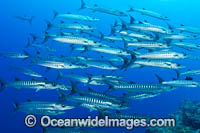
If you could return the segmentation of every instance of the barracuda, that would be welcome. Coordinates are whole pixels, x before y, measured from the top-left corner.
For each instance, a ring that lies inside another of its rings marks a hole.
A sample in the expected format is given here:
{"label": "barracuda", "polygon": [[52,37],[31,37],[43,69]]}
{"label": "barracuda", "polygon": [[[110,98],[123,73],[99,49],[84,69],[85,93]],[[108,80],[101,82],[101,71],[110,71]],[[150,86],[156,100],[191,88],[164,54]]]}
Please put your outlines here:
{"label": "barracuda", "polygon": [[156,39],[151,35],[147,35],[142,33],[140,33],[129,31],[124,31],[126,30],[122,31],[116,31],[116,32],[121,34],[125,36],[136,38],[138,39],[152,41]]}
{"label": "barracuda", "polygon": [[9,66],[13,69],[14,69],[26,75],[32,76],[35,77],[42,77],[42,75],[31,70],[23,67],[18,67],[10,65],[12,66]]}
{"label": "barracuda", "polygon": [[170,85],[176,87],[200,87],[200,82],[194,81],[191,80],[193,79],[187,79],[186,77],[186,80],[180,80],[176,79],[178,80],[175,79],[171,81],[164,81],[159,75],[155,74],[155,75],[159,82],[160,83],[164,85]]}
{"label": "barracuda", "polygon": [[160,50],[162,51],[158,51],[147,53],[143,53],[135,56],[138,58],[154,59],[184,59],[188,57],[185,53],[175,52],[177,51],[165,50]]}
{"label": "barracuda", "polygon": [[87,46],[80,48],[81,47],[72,48],[72,50],[78,50],[84,52],[89,51],[93,51],[103,53],[115,55],[124,56],[130,56],[132,53],[124,49],[120,48],[116,48],[108,46],[107,47],[103,46],[97,47],[86,47]]}
{"label": "barracuda", "polygon": [[106,45],[99,42],[97,42],[93,40],[88,39],[83,37],[77,36],[59,36],[51,38],[53,40],[58,42],[72,44],[76,44],[88,46],[106,46]]}
{"label": "barracuda", "polygon": [[171,34],[167,35],[163,35],[162,38],[162,39],[167,40],[193,40],[200,39],[198,37],[194,35],[192,36],[193,35],[183,34]]}
{"label": "barracuda", "polygon": [[138,94],[134,94],[126,95],[126,97],[124,98],[135,100],[141,100],[149,98],[155,97],[161,94],[159,93],[142,93]]}
{"label": "barracuda", "polygon": [[17,78],[15,78],[15,81],[6,83],[1,79],[0,82],[1,80],[1,90],[8,87],[12,87],[18,89],[22,88],[31,89],[36,89],[36,93],[37,92],[41,90],[63,90],[68,91],[66,90],[71,90],[71,87],[64,84],[55,82],[39,80],[20,80]]}
{"label": "barracuda", "polygon": [[66,13],[68,14],[61,14],[54,10],[53,12],[54,14],[54,18],[58,18],[71,19],[78,20],[89,21],[96,22],[100,20],[100,19],[95,18],[93,17],[87,16],[76,14]]}
{"label": "barracuda", "polygon": [[162,84],[169,85],[177,87],[200,87],[200,83],[195,81],[187,80],[174,80],[172,81],[163,81]]}
{"label": "barracuda", "polygon": [[177,71],[178,78],[180,76],[189,76],[196,75],[200,75],[200,69],[194,70],[189,69],[188,71],[183,72],[179,72]]}
{"label": "barracuda", "polygon": [[59,99],[61,101],[65,100],[70,101],[74,103],[79,105],[84,104],[88,104],[93,105],[96,107],[94,108],[109,109],[125,109],[129,108],[127,106],[123,106],[123,103],[116,103],[112,100],[104,99],[101,97],[97,97],[89,95],[86,96],[82,95],[84,96],[80,96],[70,95],[70,96],[64,93],[61,93],[61,95]]}
{"label": "barracuda", "polygon": [[125,21],[122,21],[122,29],[125,30],[130,30],[139,31],[137,30],[142,31],[144,31],[157,33],[162,34],[171,34],[171,30],[165,28],[161,26],[155,25],[148,23],[144,23],[140,21],[139,23],[129,24],[125,23]]}
{"label": "barracuda", "polygon": [[31,61],[35,64],[49,68],[60,69],[76,69],[81,68],[79,69],[88,68],[88,66],[82,64],[81,66],[80,64],[78,65],[74,64],[68,61],[69,62],[65,61],[59,61],[53,60],[55,61],[51,60],[33,60]]}
{"label": "barracuda", "polygon": [[130,92],[136,92],[151,93],[158,93],[162,92],[171,91],[175,89],[173,87],[169,85],[157,84],[127,84],[129,83],[125,84],[114,84],[107,82],[105,82],[109,85],[109,89],[106,92],[113,90],[126,90]]}
{"label": "barracuda", "polygon": [[129,42],[131,43],[127,43],[126,46],[127,48],[127,46],[131,46],[143,48],[170,48],[169,44],[161,42]]}
{"label": "barracuda", "polygon": [[74,106],[69,106],[64,104],[60,104],[48,102],[44,102],[34,101],[35,102],[30,101],[29,102],[21,103],[20,104],[17,102],[14,103],[14,110],[18,112],[23,112],[29,114],[46,115],[58,115],[66,113],[63,111],[69,110],[74,108]]}
{"label": "barracuda", "polygon": [[101,7],[95,4],[94,6],[89,6],[85,4],[84,0],[81,0],[81,6],[79,10],[87,8],[85,9],[89,9],[95,12],[97,11],[100,12],[113,15],[118,16],[126,16],[128,15],[123,12],[118,10],[107,8]]}
{"label": "barracuda", "polygon": [[172,43],[172,45],[188,50],[195,50],[193,49],[199,50],[200,49],[200,45],[196,43],[186,42],[180,41],[181,42],[176,42]]}
{"label": "barracuda", "polygon": [[136,60],[133,64],[129,65],[129,68],[141,67],[141,68],[145,66],[154,67],[166,68],[171,69],[178,69],[185,68],[185,66],[183,66],[180,64],[172,62],[161,60],[153,60],[147,59],[144,59],[140,60]]}
{"label": "barracuda", "polygon": [[47,30],[51,29],[53,27],[61,29],[66,29],[81,30],[95,30],[96,28],[91,26],[77,23],[64,23],[62,20],[60,24],[53,24],[48,21],[44,21],[47,23]]}
{"label": "barracuda", "polygon": [[27,59],[29,56],[29,54],[25,51],[24,50],[24,54],[20,53],[13,53],[15,52],[11,53],[12,52],[6,53],[0,53],[0,56],[7,58],[12,58],[23,59]]}
{"label": "barracuda", "polygon": [[141,15],[146,15],[151,17],[163,20],[169,20],[167,16],[164,16],[156,12],[155,12],[148,10],[144,9],[146,8],[138,9],[133,7],[129,7],[131,8],[127,11],[130,12],[137,12],[143,14]]}
{"label": "barracuda", "polygon": [[190,27],[182,25],[180,26],[182,27],[175,27],[174,29],[178,30],[182,32],[194,33],[195,34],[200,34],[200,28],[194,27]]}
{"label": "barracuda", "polygon": [[118,69],[118,68],[108,63],[101,62],[95,61],[80,61],[82,62],[77,62],[77,64],[84,65],[89,66],[87,67],[92,67],[106,70],[114,70]]}

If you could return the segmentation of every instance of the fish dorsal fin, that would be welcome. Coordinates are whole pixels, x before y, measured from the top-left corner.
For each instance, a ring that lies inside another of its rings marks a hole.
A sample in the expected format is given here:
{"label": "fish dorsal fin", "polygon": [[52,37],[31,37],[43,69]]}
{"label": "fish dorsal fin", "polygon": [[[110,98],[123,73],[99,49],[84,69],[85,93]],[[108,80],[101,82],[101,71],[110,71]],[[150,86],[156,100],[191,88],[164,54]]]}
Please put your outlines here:
{"label": "fish dorsal fin", "polygon": [[179,42],[183,42],[183,40],[179,40]]}
{"label": "fish dorsal fin", "polygon": [[32,81],[35,81],[37,79],[32,78]]}
{"label": "fish dorsal fin", "polygon": [[76,21],[73,23],[77,24],[79,22]]}
{"label": "fish dorsal fin", "polygon": [[173,81],[177,79],[175,78],[172,79]]}
{"label": "fish dorsal fin", "polygon": [[67,12],[67,14],[71,14],[71,12]]}
{"label": "fish dorsal fin", "polygon": [[130,81],[130,84],[135,84],[135,82],[134,81]]}
{"label": "fish dorsal fin", "polygon": [[92,90],[89,86],[88,89],[89,91],[93,91]]}
{"label": "fish dorsal fin", "polygon": [[65,21],[60,21],[61,24],[65,23],[63,22]]}
{"label": "fish dorsal fin", "polygon": [[184,79],[187,80],[193,80],[193,78],[192,77],[188,77],[188,76]]}
{"label": "fish dorsal fin", "polygon": [[143,8],[141,9],[145,10],[147,9]]}
{"label": "fish dorsal fin", "polygon": [[27,99],[27,102],[32,102],[32,100],[31,99]]}
{"label": "fish dorsal fin", "polygon": [[119,114],[121,112],[119,110],[115,110],[117,111],[115,112]]}
{"label": "fish dorsal fin", "polygon": [[38,51],[35,53],[38,55],[40,55],[40,52]]}
{"label": "fish dorsal fin", "polygon": [[148,23],[147,19],[146,21],[145,19],[144,22]]}
{"label": "fish dorsal fin", "polygon": [[98,7],[98,5],[96,4],[93,5],[96,7]]}
{"label": "fish dorsal fin", "polygon": [[17,77],[15,77],[15,81],[19,81],[21,80]]}
{"label": "fish dorsal fin", "polygon": [[46,82],[48,80],[45,76],[44,79]]}
{"label": "fish dorsal fin", "polygon": [[159,75],[155,74],[156,78],[157,78],[159,83],[162,83],[164,81]]}
{"label": "fish dorsal fin", "polygon": [[127,94],[125,93],[123,93],[124,98]]}
{"label": "fish dorsal fin", "polygon": [[143,22],[141,21],[139,21],[139,24],[143,24]]}
{"label": "fish dorsal fin", "polygon": [[184,24],[179,25],[182,26],[184,26]]}
{"label": "fish dorsal fin", "polygon": [[64,36],[64,33],[62,32],[59,34],[62,36]]}

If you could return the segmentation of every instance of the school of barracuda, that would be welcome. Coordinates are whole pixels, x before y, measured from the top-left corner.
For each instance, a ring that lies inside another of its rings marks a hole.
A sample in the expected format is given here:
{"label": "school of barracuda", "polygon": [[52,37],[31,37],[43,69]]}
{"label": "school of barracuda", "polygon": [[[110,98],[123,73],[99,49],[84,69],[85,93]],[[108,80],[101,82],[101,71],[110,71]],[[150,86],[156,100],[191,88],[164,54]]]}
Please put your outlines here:
{"label": "school of barracuda", "polygon": [[[27,114],[44,115],[59,115],[71,110],[78,106],[89,109],[91,111],[98,111],[101,116],[107,115],[113,118],[150,118],[150,116],[144,116],[140,114],[125,114],[118,112],[121,110],[131,109],[129,105],[130,100],[140,100],[155,97],[163,93],[168,93],[180,87],[200,87],[200,82],[193,80],[192,75],[200,75],[200,70],[192,70],[187,68],[190,66],[184,66],[176,60],[190,59],[188,60],[200,60],[199,56],[187,54],[187,51],[194,52],[200,49],[200,45],[192,41],[199,39],[200,28],[186,26],[182,25],[177,27],[170,23],[169,18],[158,13],[144,9],[139,9],[132,7],[126,11],[122,11],[103,7],[96,5],[87,5],[85,1],[81,0],[81,6],[78,10],[79,13],[83,10],[91,10],[95,13],[98,12],[108,14],[119,19],[112,18],[116,23],[112,24],[110,34],[105,34],[95,27],[95,24],[104,20],[90,16],[70,13],[60,13],[53,9],[53,21],[45,20],[46,26],[46,31],[41,35],[31,33],[27,43],[22,53],[8,52],[0,52],[1,58],[8,58],[21,59],[25,62],[30,61],[31,65],[37,65],[46,68],[46,72],[52,69],[56,69],[58,74],[55,81],[50,81],[40,73],[34,71],[20,66],[10,65],[11,69],[19,72],[25,75],[33,77],[33,80],[22,80],[16,77],[14,81],[5,81],[0,77],[1,87],[1,91],[9,87],[20,89],[34,89],[37,94],[42,90],[47,91],[57,91],[59,95],[59,101],[50,102],[44,101],[33,101],[29,100],[23,103],[14,102],[14,110],[18,112],[23,112]],[[172,80],[166,81],[159,76],[156,72],[154,76],[158,79],[158,83],[136,83],[133,81],[125,81],[122,76],[112,74],[117,70],[122,71],[127,71],[130,69],[139,68],[143,69],[145,67],[155,67],[159,69],[173,69],[177,76]],[[67,56],[55,56],[56,49],[45,44],[50,41],[53,43],[67,45],[71,50],[71,55]],[[138,13],[167,23],[165,27],[148,21],[137,20],[133,15]],[[69,132],[73,130],[75,132],[91,132],[83,129],[47,129],[43,132]],[[110,74],[95,75],[87,72],[87,68],[94,68],[103,70]],[[31,24],[35,17],[29,17],[17,15],[13,15],[15,18],[29,22]],[[78,69],[82,70],[86,74],[64,73],[65,68],[66,70]],[[100,86],[107,88],[104,92],[97,92],[89,85]],[[118,97],[111,94],[115,90],[121,90],[123,95]],[[85,56],[85,53],[90,54],[91,52],[95,53],[100,57]],[[84,90],[78,87],[78,83],[88,87],[88,90]],[[30,48],[34,48],[36,54],[32,54],[27,52]],[[58,80],[67,79],[70,84],[62,83]],[[65,20],[76,20],[74,23],[65,22]],[[45,51],[51,54],[41,54],[41,51]],[[60,23],[53,22],[59,18]],[[75,51],[79,53],[79,56],[74,55]],[[52,29],[59,29],[55,32],[52,32]],[[91,25],[83,24],[88,21]],[[178,52],[173,49],[178,47]],[[111,112],[116,110],[116,114]]]}

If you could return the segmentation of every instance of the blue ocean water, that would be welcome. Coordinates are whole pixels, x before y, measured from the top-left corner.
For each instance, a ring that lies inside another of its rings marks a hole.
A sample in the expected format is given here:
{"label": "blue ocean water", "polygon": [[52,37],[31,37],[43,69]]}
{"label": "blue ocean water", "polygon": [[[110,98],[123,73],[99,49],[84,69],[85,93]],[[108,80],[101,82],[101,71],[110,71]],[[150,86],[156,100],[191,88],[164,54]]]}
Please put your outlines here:
{"label": "blue ocean water", "polygon": [[[37,0],[22,0],[14,1],[8,0],[0,2],[1,7],[0,12],[1,19],[0,24],[0,37],[1,43],[0,48],[0,52],[22,52],[27,43],[27,39],[30,33],[42,34],[45,31],[46,25],[43,20],[51,20],[53,15],[52,10],[54,9],[61,13],[65,13],[69,12],[92,16],[100,18],[100,22],[93,24],[89,24],[94,25],[105,34],[110,33],[110,24],[113,24],[117,17],[103,13],[95,12],[95,13],[87,9],[77,12],[77,10],[80,6],[80,0],[61,0],[57,1],[53,0],[45,0],[41,1]],[[110,1],[102,0],[84,0],[89,5],[97,4],[103,6],[126,11],[130,5],[139,8],[144,8],[164,14],[170,18],[169,22],[175,25],[185,24],[189,26],[200,27],[199,9],[200,1],[194,0],[189,1],[187,0],[136,0],[108,0]],[[26,99],[46,101],[56,101],[58,97],[57,91],[42,91],[37,93],[33,90],[20,90],[18,91],[9,87],[0,93],[0,132],[4,133],[19,132],[29,133],[41,132],[42,130],[39,124],[34,128],[27,128],[24,123],[25,114],[19,112],[15,113],[13,110],[13,101],[25,102]],[[157,117],[166,117],[177,110],[179,103],[185,99],[194,100],[200,100],[199,94],[200,92],[199,88],[180,88],[174,91],[162,94],[154,98],[138,101],[131,101],[131,109],[121,112],[126,113],[137,113]],[[146,67],[141,69],[130,69],[127,71],[116,71],[114,73],[125,77],[126,80],[133,81],[137,83],[157,83],[154,73],[161,75],[165,80],[169,80],[176,76],[173,70],[160,69],[156,68]],[[15,76],[21,79],[32,79],[9,69],[10,64],[20,66],[29,67],[36,71],[44,74],[50,80],[55,80],[57,75],[57,70],[51,70],[47,73],[45,73],[45,69],[35,65],[30,66],[28,61],[23,61],[19,59],[0,58],[0,77],[7,81],[13,81]],[[82,116],[86,116],[89,114],[96,115],[96,112],[89,112],[87,109],[78,108],[67,112],[64,117],[72,116],[77,117]],[[55,55],[59,56],[63,54],[66,55],[70,55],[70,48],[64,44],[50,44],[53,42],[47,42],[58,50]],[[73,72],[79,74],[87,72],[97,75],[100,74],[109,74],[109,71],[105,71],[97,69],[88,69],[86,70],[65,70],[62,72],[69,73]],[[24,21],[19,20],[12,17],[12,14],[24,14],[28,16],[35,16],[32,25]],[[135,18],[143,20],[145,19],[154,23],[166,26],[166,22],[162,21],[135,13],[132,13]],[[198,69],[200,64],[199,61],[183,60],[182,63],[192,69]],[[112,129],[105,128],[100,131],[128,132],[132,132],[125,129],[118,129],[120,128]],[[144,129],[140,128],[138,129],[134,129],[133,132],[144,132]],[[94,90],[105,89],[105,87],[95,87]],[[199,81],[199,76],[195,76],[193,79]],[[69,82],[63,79],[61,81],[68,84]],[[118,92],[113,92],[117,95],[122,95]],[[66,20],[66,22],[74,22],[70,20]],[[82,88],[88,88],[84,86],[79,86]],[[98,56],[93,53],[92,56]],[[43,54],[49,54],[44,52],[43,52]],[[128,21],[129,19],[124,18]],[[30,50],[29,50],[31,52],[35,52]]]}

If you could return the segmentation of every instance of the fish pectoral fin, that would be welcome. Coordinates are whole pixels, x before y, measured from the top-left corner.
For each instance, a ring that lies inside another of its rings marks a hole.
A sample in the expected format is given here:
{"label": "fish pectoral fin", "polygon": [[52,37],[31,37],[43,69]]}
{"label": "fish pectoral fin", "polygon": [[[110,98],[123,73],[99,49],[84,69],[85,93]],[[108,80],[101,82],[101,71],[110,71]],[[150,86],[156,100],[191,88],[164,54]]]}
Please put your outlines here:
{"label": "fish pectoral fin", "polygon": [[37,90],[36,88],[36,92],[40,91],[39,87]]}
{"label": "fish pectoral fin", "polygon": [[17,92],[20,88],[16,88]]}

